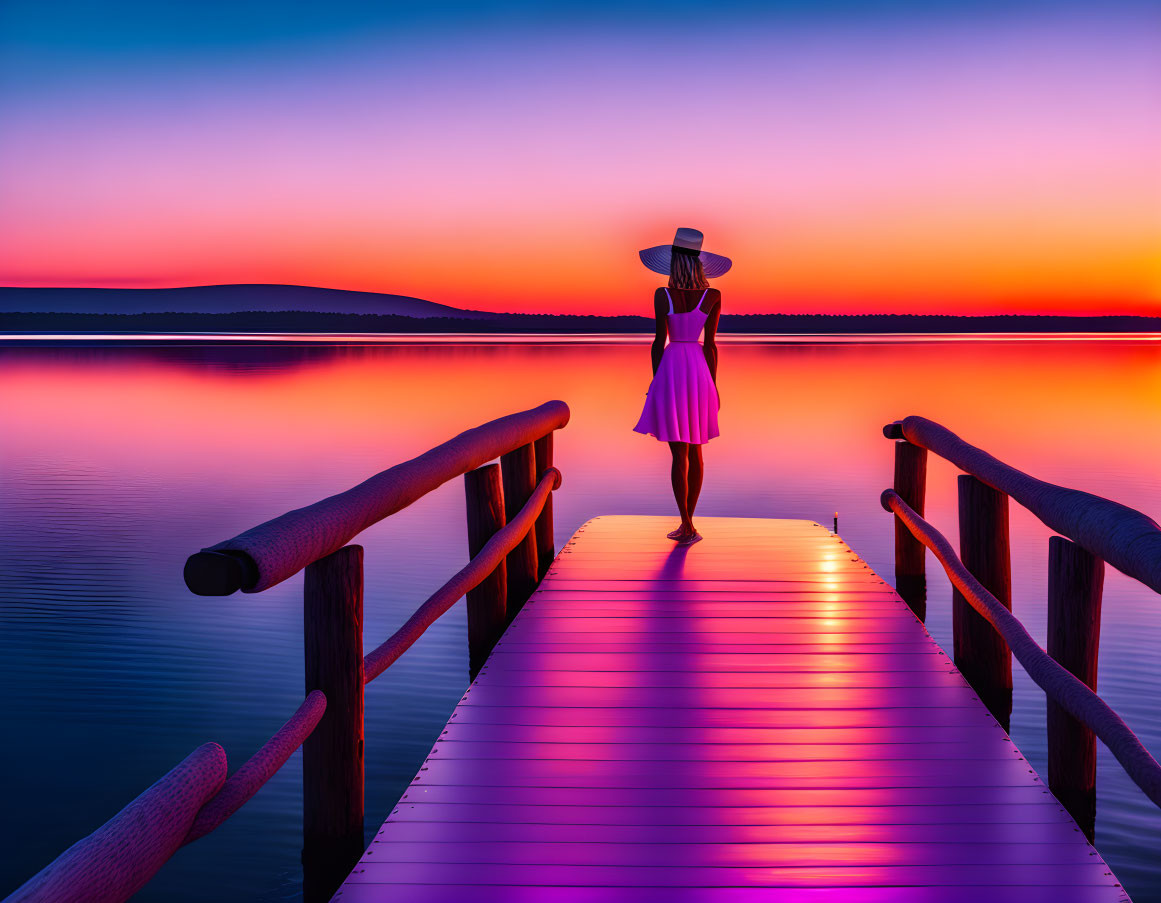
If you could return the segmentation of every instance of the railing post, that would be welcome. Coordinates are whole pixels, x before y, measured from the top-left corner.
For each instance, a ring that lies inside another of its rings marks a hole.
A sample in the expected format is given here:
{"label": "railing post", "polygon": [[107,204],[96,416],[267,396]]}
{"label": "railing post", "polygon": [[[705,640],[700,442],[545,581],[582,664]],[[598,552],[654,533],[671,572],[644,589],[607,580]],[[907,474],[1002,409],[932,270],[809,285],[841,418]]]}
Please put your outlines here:
{"label": "railing post", "polygon": [[[506,614],[509,621],[516,616],[538,584],[537,542],[536,532],[533,528],[515,549],[507,556],[507,589]],[[503,485],[505,510],[509,515],[514,516],[524,507],[534,490],[537,482],[534,444],[529,443],[501,456],[500,461]]]}
{"label": "railing post", "polygon": [[[899,519],[895,518],[895,574],[897,591],[920,620],[925,621],[926,607],[925,547]],[[924,513],[927,464],[927,450],[904,440],[895,442],[894,479],[894,490],[909,507],[922,517]]]}
{"label": "railing post", "polygon": [[[960,555],[964,565],[989,592],[1011,611],[1011,573],[1009,539],[1008,496],[972,476],[958,476]],[[954,662],[996,718],[1007,730],[1010,723],[1012,700],[1011,650],[993,627],[972,608],[957,589],[953,597]]]}
{"label": "railing post", "polygon": [[[1076,544],[1058,535],[1049,539],[1049,577],[1048,582],[1047,653],[1095,692],[1097,686],[1098,656],[1104,571],[1104,562]],[[1091,841],[1094,835],[1095,811],[1096,745],[1094,733],[1070,715],[1049,697],[1047,705],[1048,774],[1050,788]]]}
{"label": "railing post", "polygon": [[[468,630],[470,678],[474,679],[506,625],[506,605],[507,583],[506,563],[502,560],[488,577],[474,589],[468,591],[466,598]],[[498,464],[489,464],[464,474],[466,497],[469,557],[474,558],[493,535],[505,525],[506,517],[500,470]]]}
{"label": "railing post", "polygon": [[[553,562],[555,554],[553,519],[553,499],[550,493],[541,512],[536,521],[535,529],[538,558],[538,580],[542,580]],[[535,476],[538,482],[547,469],[553,466],[553,432],[550,431],[535,441]]]}
{"label": "railing post", "polygon": [[364,783],[364,681],[362,639],[363,601],[363,547],[350,544],[306,566],[304,574],[304,631],[306,691],[321,690],[327,698],[326,712],[303,746],[304,864],[304,898],[309,902],[329,899],[358,860],[363,850]]}

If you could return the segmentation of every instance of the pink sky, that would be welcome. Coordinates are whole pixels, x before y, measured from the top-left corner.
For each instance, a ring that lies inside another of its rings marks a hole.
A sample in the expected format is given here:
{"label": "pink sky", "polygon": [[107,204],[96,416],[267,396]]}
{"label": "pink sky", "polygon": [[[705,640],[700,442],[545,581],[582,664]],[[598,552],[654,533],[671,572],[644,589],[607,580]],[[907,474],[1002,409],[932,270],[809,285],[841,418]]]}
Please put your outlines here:
{"label": "pink sky", "polygon": [[128,56],[80,84],[64,78],[0,96],[7,134],[0,151],[0,284],[162,286],[238,282],[294,283],[400,293],[455,305],[493,309],[607,313],[639,311],[660,279],[636,262],[637,248],[668,242],[679,224],[703,229],[708,249],[734,257],[735,269],[718,283],[734,311],[1161,313],[1161,31],[1146,31],[1130,16],[1072,17],[1004,23],[925,23],[896,28],[821,26],[709,30],[700,49],[676,62],[670,34],[630,28],[600,36],[508,32],[483,42],[454,39],[393,45],[391,36],[373,33],[325,43],[274,47],[259,55],[173,60]]}

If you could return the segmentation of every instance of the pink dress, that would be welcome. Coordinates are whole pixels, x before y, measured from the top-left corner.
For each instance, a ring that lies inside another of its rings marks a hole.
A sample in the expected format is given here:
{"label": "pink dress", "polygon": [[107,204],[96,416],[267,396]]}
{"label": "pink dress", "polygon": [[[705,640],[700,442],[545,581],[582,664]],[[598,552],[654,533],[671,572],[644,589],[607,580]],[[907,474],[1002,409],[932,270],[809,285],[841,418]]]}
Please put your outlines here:
{"label": "pink dress", "polygon": [[667,319],[668,343],[665,348],[657,371],[650,385],[642,414],[634,431],[655,436],[658,440],[703,444],[718,436],[718,394],[700,340],[708,315],[701,308],[705,293],[695,308],[685,313],[675,313],[672,297],[666,288],[669,305]]}

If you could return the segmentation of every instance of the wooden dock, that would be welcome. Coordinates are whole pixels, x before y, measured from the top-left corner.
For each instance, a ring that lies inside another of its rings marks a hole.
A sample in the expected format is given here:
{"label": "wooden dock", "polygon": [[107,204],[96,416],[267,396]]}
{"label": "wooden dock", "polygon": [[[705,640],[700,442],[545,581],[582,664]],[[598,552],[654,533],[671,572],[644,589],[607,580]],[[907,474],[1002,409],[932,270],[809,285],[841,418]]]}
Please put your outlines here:
{"label": "wooden dock", "polygon": [[[13,903],[127,903],[180,848],[212,832],[257,793],[299,748],[303,751],[303,898],[309,903],[733,903],[1088,903],[1129,899],[1093,846],[1098,738],[1149,801],[1161,808],[1161,766],[1127,724],[1096,692],[1104,562],[1161,594],[1161,524],[1124,504],[1038,479],[973,446],[939,423],[913,415],[883,426],[894,445],[894,482],[879,498],[894,523],[894,590],[839,538],[812,521],[700,517],[705,541],[682,549],[664,537],[672,518],[603,516],[588,522],[554,558],[552,497],[563,477],[553,463],[554,436],[571,418],[567,404],[555,400],[481,424],[330,497],[299,507],[188,556],[182,576],[196,596],[259,593],[303,573],[305,699],[281,728],[234,770],[219,743],[204,743],[92,833],[73,844],[6,898]],[[469,687],[412,784],[365,850],[364,721],[365,690],[462,599],[466,599]],[[470,561],[435,590],[391,636],[364,651],[362,532],[462,475]],[[1046,650],[1012,612],[1008,499],[1026,508],[1049,529]],[[1047,787],[1004,733],[1011,712],[1013,660],[1047,696]],[[924,516],[928,452],[958,467],[960,552]],[[951,657],[925,631],[927,557],[936,559],[954,588]]]}
{"label": "wooden dock", "polygon": [[699,517],[705,541],[682,549],[665,538],[671,517],[598,517],[579,529],[507,631],[464,696],[417,776],[335,898],[342,903],[425,901],[429,903],[592,903],[768,900],[859,903],[1069,903],[1128,900],[1116,878],[903,600],[840,539],[815,522]]}

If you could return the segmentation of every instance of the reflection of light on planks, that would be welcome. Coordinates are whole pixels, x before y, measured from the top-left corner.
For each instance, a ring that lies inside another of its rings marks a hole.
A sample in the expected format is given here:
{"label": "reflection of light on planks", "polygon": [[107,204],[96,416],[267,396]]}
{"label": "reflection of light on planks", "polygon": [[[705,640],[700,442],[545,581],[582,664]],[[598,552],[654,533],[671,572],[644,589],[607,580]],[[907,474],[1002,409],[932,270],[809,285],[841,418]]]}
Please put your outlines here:
{"label": "reflection of light on planks", "polygon": [[534,901],[588,903],[838,899],[867,903],[1026,903],[1030,899],[1072,902],[1124,899],[1108,869],[897,595],[840,540],[810,522],[722,518],[701,521],[706,541],[682,550],[664,538],[667,518],[601,517],[583,526],[500,642],[415,780],[340,893],[339,901]]}

